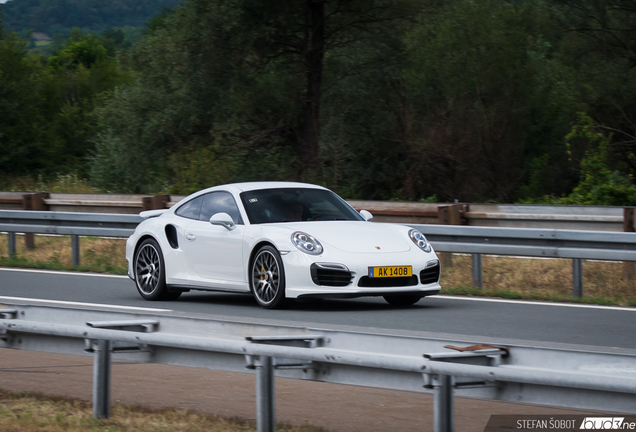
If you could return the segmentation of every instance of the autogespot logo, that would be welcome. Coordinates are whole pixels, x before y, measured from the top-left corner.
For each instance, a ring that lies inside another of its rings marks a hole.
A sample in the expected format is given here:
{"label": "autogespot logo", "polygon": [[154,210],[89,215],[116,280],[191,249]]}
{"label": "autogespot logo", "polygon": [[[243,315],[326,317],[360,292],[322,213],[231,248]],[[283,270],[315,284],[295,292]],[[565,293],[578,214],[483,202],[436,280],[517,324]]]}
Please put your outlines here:
{"label": "autogespot logo", "polygon": [[579,429],[592,430],[636,430],[636,422],[624,422],[624,417],[586,417],[583,421]]}

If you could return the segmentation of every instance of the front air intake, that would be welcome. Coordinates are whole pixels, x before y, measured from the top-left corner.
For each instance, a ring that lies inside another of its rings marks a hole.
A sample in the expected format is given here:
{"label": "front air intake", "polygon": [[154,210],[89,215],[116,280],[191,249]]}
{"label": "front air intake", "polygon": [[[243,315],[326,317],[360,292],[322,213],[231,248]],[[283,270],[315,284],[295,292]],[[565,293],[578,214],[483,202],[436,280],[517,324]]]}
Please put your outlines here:
{"label": "front air intake", "polygon": [[440,266],[438,262],[437,264],[431,267],[425,269],[420,272],[420,283],[426,285],[424,284],[429,284],[438,282],[440,277]]}
{"label": "front air intake", "polygon": [[316,285],[341,287],[349,285],[353,277],[352,273],[344,266],[340,265],[326,264],[314,264],[310,267],[312,279]]}
{"label": "front air intake", "polygon": [[373,277],[365,276],[361,277],[358,283],[358,287],[379,288],[388,288],[399,287],[414,286],[418,284],[417,276],[414,275],[410,277]]}

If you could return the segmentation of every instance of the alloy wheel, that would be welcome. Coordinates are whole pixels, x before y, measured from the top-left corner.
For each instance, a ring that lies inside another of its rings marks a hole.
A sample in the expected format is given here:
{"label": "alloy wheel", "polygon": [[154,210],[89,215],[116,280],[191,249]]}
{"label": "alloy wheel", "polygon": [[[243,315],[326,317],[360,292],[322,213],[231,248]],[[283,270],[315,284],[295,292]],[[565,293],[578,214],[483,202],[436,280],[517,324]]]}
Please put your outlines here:
{"label": "alloy wheel", "polygon": [[266,305],[274,301],[281,285],[280,270],[279,264],[273,253],[268,250],[263,250],[255,257],[252,272],[252,287],[255,295],[260,302]]}
{"label": "alloy wheel", "polygon": [[161,274],[161,263],[158,251],[156,249],[152,244],[149,243],[142,246],[140,250],[138,251],[135,265],[136,273],[136,279],[139,289],[146,294],[152,294],[158,287]]}

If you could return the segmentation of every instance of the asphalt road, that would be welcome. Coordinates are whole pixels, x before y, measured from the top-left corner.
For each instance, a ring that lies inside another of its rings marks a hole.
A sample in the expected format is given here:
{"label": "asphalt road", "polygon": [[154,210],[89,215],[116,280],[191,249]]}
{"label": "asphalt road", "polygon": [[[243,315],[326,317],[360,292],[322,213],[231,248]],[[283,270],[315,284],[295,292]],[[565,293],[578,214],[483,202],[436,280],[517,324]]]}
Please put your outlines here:
{"label": "asphalt road", "polygon": [[138,295],[133,282],[128,277],[0,268],[0,296],[137,307],[170,309],[178,312],[226,316],[256,320],[275,320],[310,326],[314,324],[325,327],[352,326],[361,327],[371,331],[375,329],[441,333],[461,335],[480,343],[481,338],[510,339],[636,349],[636,308],[612,307],[466,297],[433,296],[425,298],[413,306],[404,308],[390,306],[380,298],[364,298],[348,300],[326,300],[297,304],[289,310],[273,311],[261,309],[250,296],[246,295],[194,291],[183,294],[179,300],[171,302],[147,302]]}

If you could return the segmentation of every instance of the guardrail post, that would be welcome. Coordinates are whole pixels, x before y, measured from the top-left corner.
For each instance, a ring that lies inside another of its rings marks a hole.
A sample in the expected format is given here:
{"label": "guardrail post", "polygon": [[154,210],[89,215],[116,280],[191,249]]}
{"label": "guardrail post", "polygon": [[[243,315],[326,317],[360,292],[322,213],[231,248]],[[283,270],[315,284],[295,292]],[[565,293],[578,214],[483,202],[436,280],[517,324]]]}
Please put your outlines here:
{"label": "guardrail post", "polygon": [[[454,204],[450,205],[438,206],[438,224],[447,225],[462,225],[462,213],[465,205],[461,204]],[[439,253],[438,255],[440,259],[442,267],[452,267],[453,263],[452,258],[452,253]]]}
{"label": "guardrail post", "polygon": [[94,343],[94,348],[93,389],[93,418],[97,419],[102,418],[109,418],[110,414],[110,395],[111,373],[111,342],[106,340],[99,340]]}
{"label": "guardrail post", "polygon": [[72,249],[72,265],[77,266],[81,265],[80,264],[80,239],[78,235],[71,235]]}
{"label": "guardrail post", "polygon": [[260,361],[256,365],[257,420],[257,432],[275,432],[275,402],[274,379],[274,369],[272,357],[260,356]]}
{"label": "guardrail post", "polygon": [[583,270],[582,259],[573,259],[573,297],[581,298],[583,295]]}
{"label": "guardrail post", "polygon": [[[636,225],[635,208],[624,208],[623,227],[623,232],[635,232]],[[636,263],[632,262],[624,261],[623,264],[623,278],[626,280],[634,280],[636,277]]]}
{"label": "guardrail post", "polygon": [[[48,209],[46,204],[43,200],[49,197],[49,193],[33,193],[29,194],[22,194],[22,206],[23,210],[44,211]],[[35,247],[34,237],[34,233],[25,233],[25,245],[27,250],[33,250]]]}
{"label": "guardrail post", "polygon": [[[25,246],[26,250],[33,250],[35,247],[34,237],[34,233],[25,233]],[[32,210],[32,205],[31,194],[24,194],[22,197],[22,206],[23,210]]]}
{"label": "guardrail post", "polygon": [[434,387],[434,432],[453,432],[454,428],[454,423],[453,414],[454,410],[453,405],[453,398],[452,377],[447,375],[439,375],[437,378],[438,383]]}
{"label": "guardrail post", "polygon": [[16,233],[14,232],[8,232],[8,258],[11,259],[15,259],[16,257]]}
{"label": "guardrail post", "polygon": [[472,274],[473,286],[474,286],[480,289],[483,287],[483,275],[482,258],[482,254],[472,254]]}
{"label": "guardrail post", "polygon": [[142,197],[142,207],[144,211],[151,210],[163,209],[167,208],[167,204],[170,200],[170,195],[156,195],[152,196]]}

